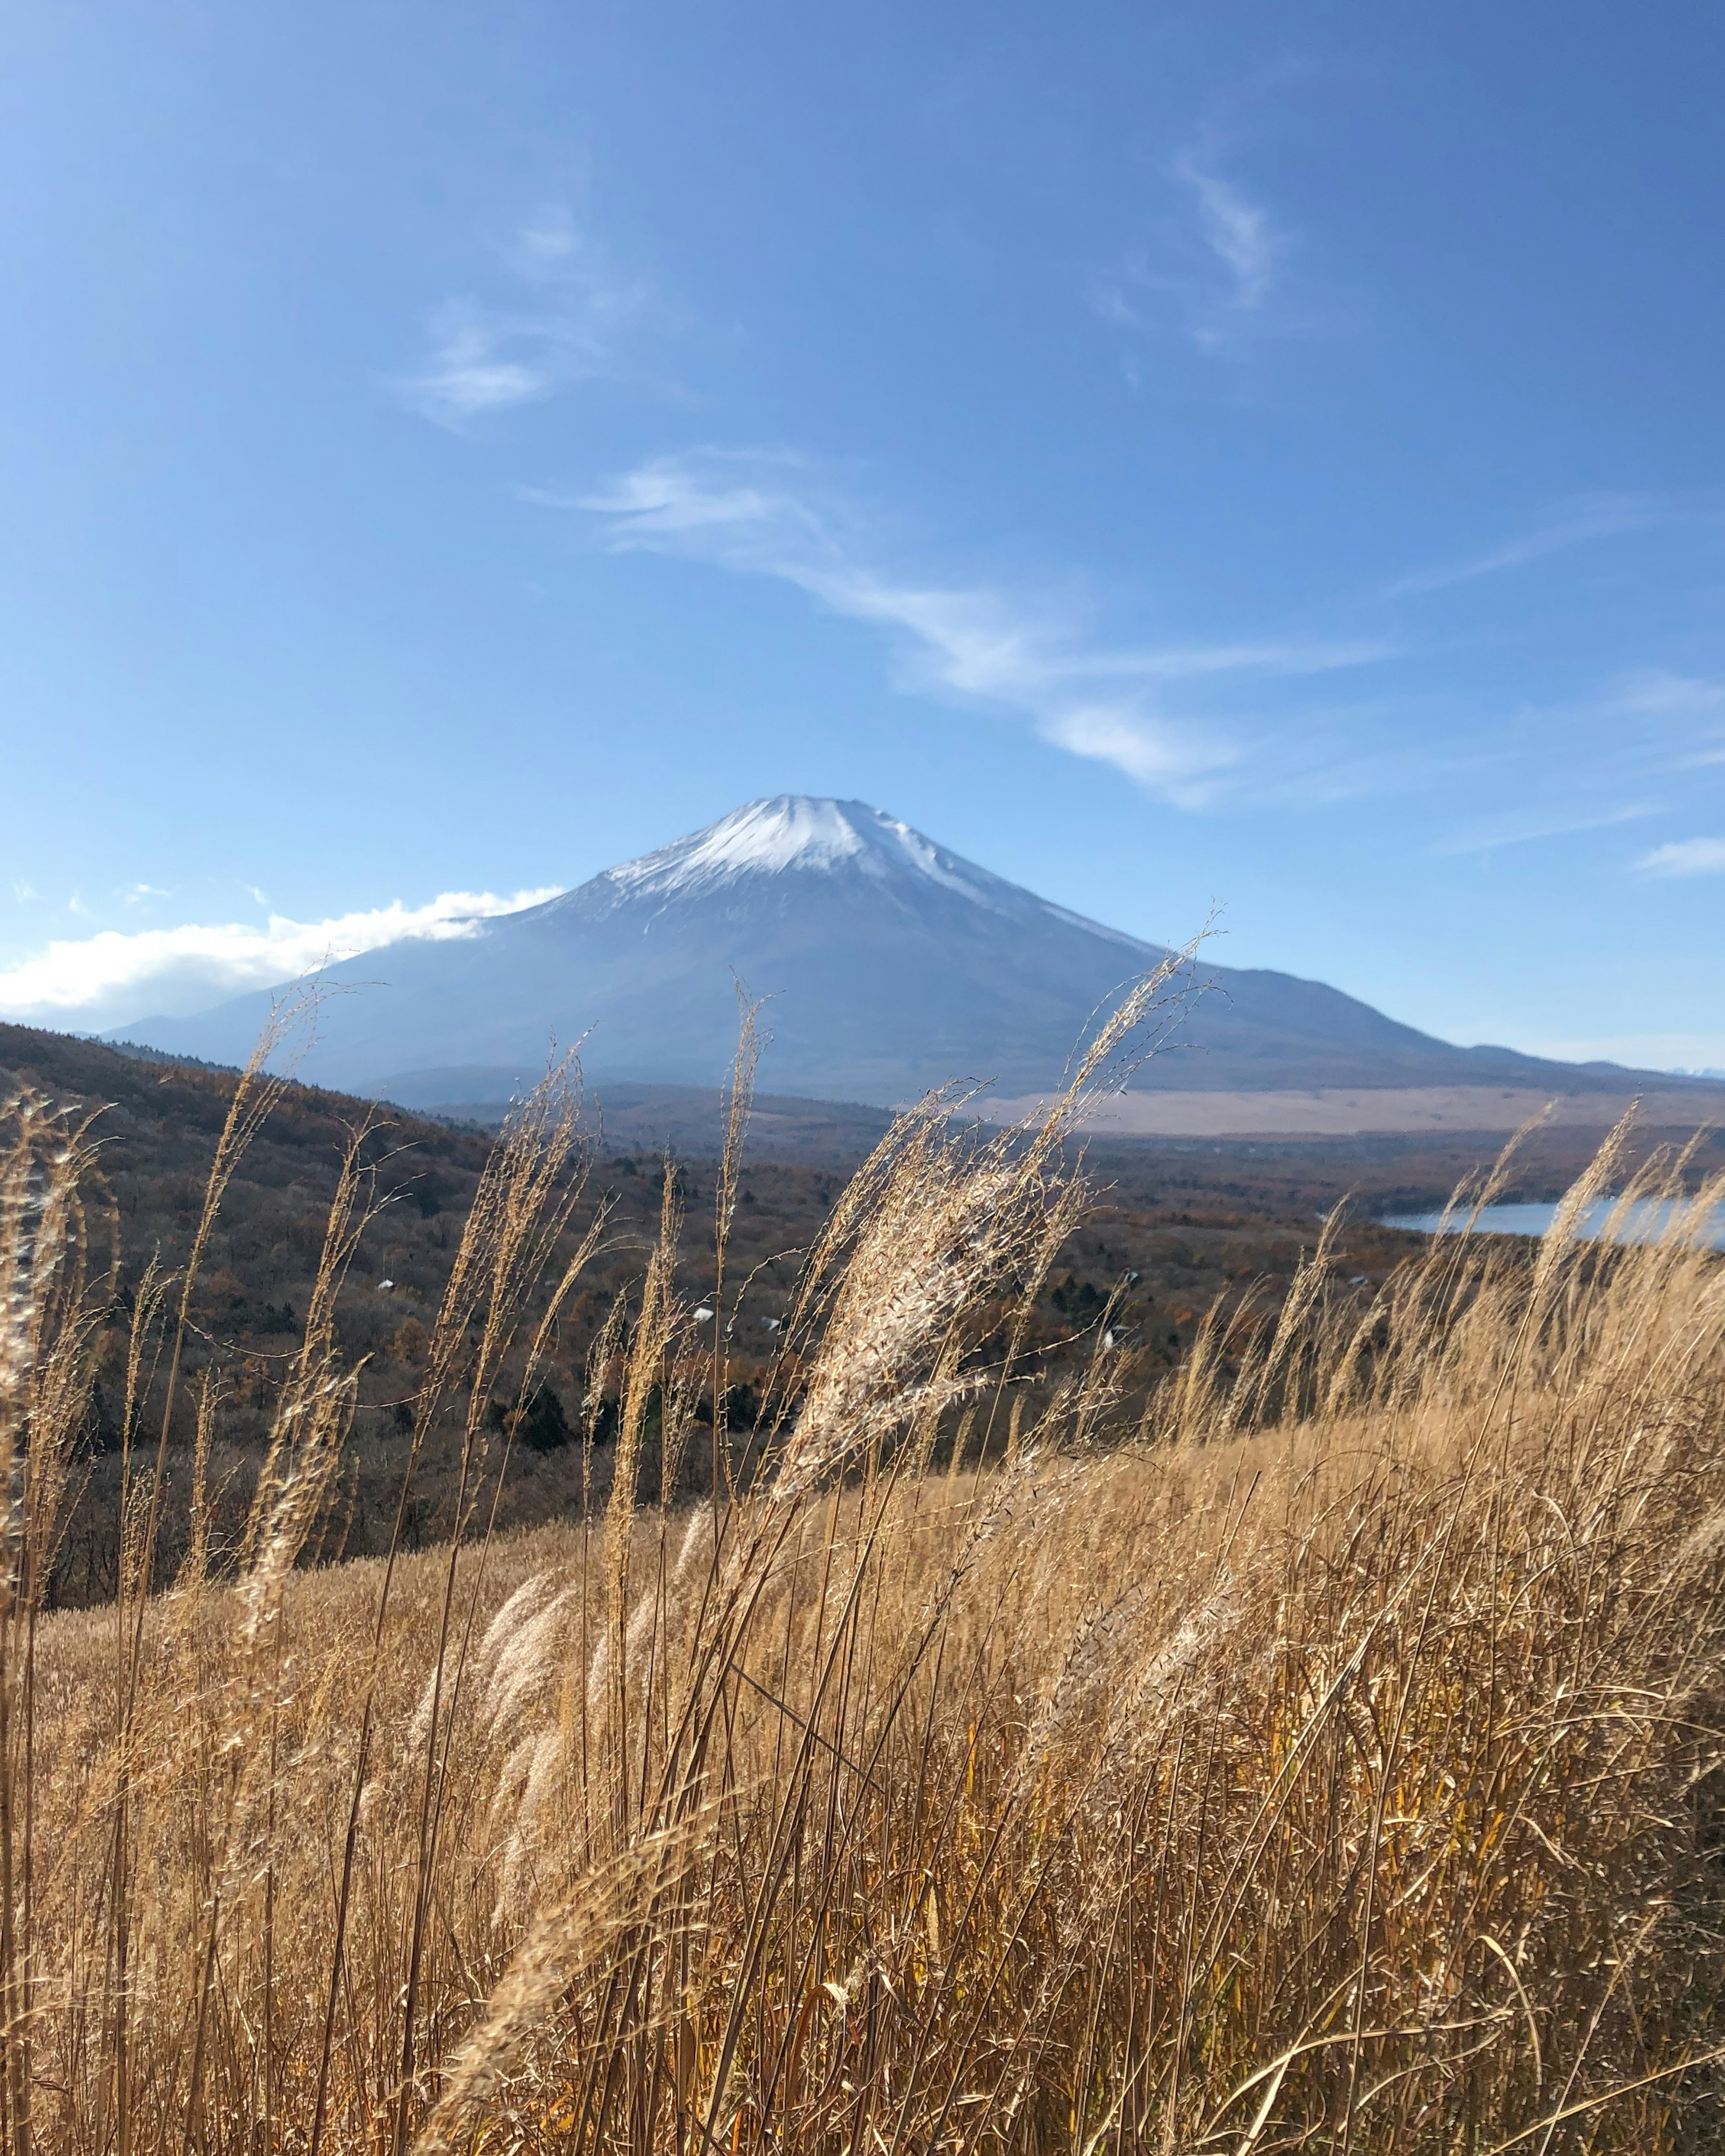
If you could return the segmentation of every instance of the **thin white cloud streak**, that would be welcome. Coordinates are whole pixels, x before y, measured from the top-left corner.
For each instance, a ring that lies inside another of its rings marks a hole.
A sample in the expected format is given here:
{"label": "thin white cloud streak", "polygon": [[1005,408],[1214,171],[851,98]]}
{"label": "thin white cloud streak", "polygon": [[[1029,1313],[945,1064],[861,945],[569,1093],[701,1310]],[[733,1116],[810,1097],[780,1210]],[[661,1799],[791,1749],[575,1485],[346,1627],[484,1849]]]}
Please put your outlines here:
{"label": "thin white cloud streak", "polygon": [[1523,703],[1492,722],[1517,732],[1535,728],[1542,740],[1563,745],[1563,773],[1572,784],[1584,776],[1620,793],[1629,768],[1643,772],[1636,784],[1715,760],[1715,752],[1725,747],[1725,680],[1643,666],[1603,680],[1594,692],[1563,703]]}
{"label": "thin white cloud streak", "polygon": [[[445,301],[431,319],[433,349],[424,368],[397,384],[402,400],[424,417],[451,428],[485,413],[506,409],[547,397],[565,374],[552,361],[567,357],[542,335],[537,325],[504,317],[470,300]],[[525,336],[537,348],[535,357],[510,357],[508,346]]]}
{"label": "thin white cloud streak", "polygon": [[1683,721],[1697,718],[1725,718],[1725,682],[1706,677],[1682,675],[1664,669],[1642,669],[1620,678],[1615,693],[1616,708],[1628,713]]}
{"label": "thin white cloud streak", "polygon": [[1682,675],[1665,669],[1645,669],[1625,677],[1617,686],[1615,707],[1629,719],[1651,725],[1663,737],[1671,738],[1676,767],[1684,770],[1705,769],[1725,763],[1725,680]]}
{"label": "thin white cloud streak", "polygon": [[1660,878],[1684,878],[1725,874],[1725,838],[1699,838],[1666,844],[1651,851],[1634,865],[1638,873]]}
{"label": "thin white cloud streak", "polygon": [[1661,813],[1660,803],[1644,802],[1604,808],[1578,807],[1568,811],[1530,812],[1522,815],[1512,814],[1475,822],[1461,832],[1433,844],[1428,850],[1437,858],[1495,851],[1500,848],[1607,829]]}
{"label": "thin white cloud streak", "polygon": [[1238,187],[1187,155],[1176,162],[1176,174],[1195,198],[1200,228],[1205,242],[1233,280],[1230,304],[1238,312],[1250,314],[1262,307],[1270,295],[1285,244],[1264,208],[1250,201]]}
{"label": "thin white cloud streak", "polygon": [[44,950],[0,970],[0,1014],[17,1021],[107,1028],[143,1016],[182,1014],[235,994],[298,978],[326,963],[408,940],[453,940],[473,935],[480,920],[541,902],[557,894],[555,886],[507,895],[453,891],[417,907],[399,903],[306,923],[273,914],[264,927],[240,923],[193,924],[129,932],[108,929],[87,937],[51,942]]}
{"label": "thin white cloud streak", "polygon": [[1090,303],[1103,321],[1143,331],[1160,317],[1172,321],[1190,342],[1209,355],[1220,355],[1262,334],[1333,330],[1341,325],[1285,305],[1286,270],[1295,242],[1266,207],[1218,171],[1210,156],[1189,148],[1166,169],[1185,198],[1178,216],[1166,222],[1159,244],[1130,251],[1092,284]]}
{"label": "thin white cloud streak", "polygon": [[420,367],[390,384],[404,404],[438,424],[458,430],[474,418],[547,398],[563,388],[617,371],[622,340],[653,314],[653,296],[644,281],[619,274],[603,249],[578,228],[567,210],[547,208],[518,232],[501,257],[516,289],[513,304],[500,307],[466,295],[447,300],[431,315],[431,351]]}
{"label": "thin white cloud streak", "polygon": [[1381,644],[1282,641],[1120,650],[1086,644],[1049,608],[990,589],[916,582],[878,568],[854,516],[816,501],[796,459],[709,453],[644,464],[598,492],[569,498],[538,490],[530,499],[601,516],[610,547],[675,554],[792,583],[840,615],[877,628],[894,640],[906,686],[1005,709],[1029,720],[1042,738],[1078,756],[1106,763],[1177,805],[1200,806],[1242,752],[1215,726],[1162,709],[1156,692],[1168,684],[1205,677],[1275,678],[1358,665],[1388,655]]}
{"label": "thin white cloud streak", "polygon": [[1656,497],[1634,494],[1594,496],[1575,505],[1570,513],[1482,554],[1464,561],[1413,572],[1389,585],[1385,595],[1393,598],[1425,594],[1524,566],[1575,546],[1642,531],[1673,520],[1675,511]]}
{"label": "thin white cloud streak", "polygon": [[[1686,782],[1683,774],[1725,761],[1725,681],[1654,666],[1625,670],[1600,683],[1594,692],[1565,703],[1527,704],[1473,714],[1466,757],[1451,760],[1450,780],[1468,779],[1467,791],[1473,798],[1512,800],[1505,810],[1463,815],[1433,837],[1425,850],[1435,858],[1488,854],[1501,848],[1601,831],[1671,812]],[[1446,722],[1441,707],[1419,724],[1423,730],[1439,731]],[[1674,867],[1651,873],[1683,873]]]}

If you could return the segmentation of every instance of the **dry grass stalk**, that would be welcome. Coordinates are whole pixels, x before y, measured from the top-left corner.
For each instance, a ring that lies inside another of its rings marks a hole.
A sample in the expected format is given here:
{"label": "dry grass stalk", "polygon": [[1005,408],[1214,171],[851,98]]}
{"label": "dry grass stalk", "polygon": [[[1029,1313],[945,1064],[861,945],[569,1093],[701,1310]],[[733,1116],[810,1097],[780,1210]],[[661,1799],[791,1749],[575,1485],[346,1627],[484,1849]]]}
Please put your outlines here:
{"label": "dry grass stalk", "polygon": [[[708,1339],[679,1292],[675,1179],[640,1294],[602,1332],[593,1389],[621,1376],[618,1455],[604,1520],[498,1540],[486,1524],[487,1405],[506,1367],[526,1386],[592,1242],[541,1285],[581,1168],[568,1086],[537,1095],[501,1144],[436,1329],[413,1451],[439,1415],[459,1418],[466,1532],[444,1548],[311,1571],[297,1563],[350,1398],[334,1312],[365,1196],[355,1151],[236,1582],[189,1564],[173,1594],[145,1597],[160,1481],[140,1476],[121,1617],[40,1609],[89,1357],[75,1192],[88,1161],[29,1108],[0,1184],[10,1544],[0,1686],[8,2150],[505,2149],[539,2152],[1075,2151],[1702,2149],[1719,2138],[1721,1702],[1725,1697],[1725,1276],[1678,1160],[1645,1171],[1625,1199],[1679,1204],[1655,1244],[1608,1249],[1553,1232],[1531,1266],[1475,1233],[1445,1239],[1363,1308],[1318,1244],[1271,1329],[1208,1327],[1189,1366],[1120,1430],[1121,1354],[1050,1401],[1016,1382],[1023,1316],[1074,1215],[1058,1153],[1077,1108],[1159,1006],[1149,990],[1080,1066],[1073,1092],[1024,1132],[968,1134],[929,1108],[904,1120],[849,1188],[804,1270],[748,1476],[679,1519],[665,1505],[701,1391],[722,1414],[724,1289]],[[160,1280],[141,1297],[134,1399],[162,1333]],[[752,1064],[745,1040],[730,1116],[738,1149]],[[727,1148],[716,1225],[721,1243],[737,1167]],[[1608,1158],[1563,1217],[1614,1179]]]}

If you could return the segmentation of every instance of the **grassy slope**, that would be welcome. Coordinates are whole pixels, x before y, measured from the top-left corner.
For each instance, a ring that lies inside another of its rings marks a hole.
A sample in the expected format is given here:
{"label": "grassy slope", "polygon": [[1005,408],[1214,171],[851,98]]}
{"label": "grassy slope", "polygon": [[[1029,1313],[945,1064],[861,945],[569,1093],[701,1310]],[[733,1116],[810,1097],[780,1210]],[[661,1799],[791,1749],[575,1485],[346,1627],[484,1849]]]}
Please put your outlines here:
{"label": "grassy slope", "polygon": [[[1095,1151],[1103,1193],[1052,1265],[1027,1337],[1055,1376],[1082,1359],[1108,1298],[1136,1271],[1116,1312],[1117,1332],[1166,1368],[1188,1350],[1202,1316],[1218,1296],[1250,1294],[1272,1308],[1317,1232],[1317,1215],[1359,1178],[1359,1163],[1349,1151],[1124,1147]],[[64,1541],[56,1593],[78,1601],[111,1593],[117,1545],[119,1463],[112,1450],[126,1352],[125,1306],[152,1253],[170,1268],[185,1262],[236,1074],[131,1060],[102,1045],[30,1029],[0,1026],[0,1072],[59,1101],[98,1108],[99,1173],[121,1240],[120,1305],[99,1344],[99,1394],[87,1477]],[[241,1162],[213,1223],[194,1302],[186,1374],[222,1378],[211,1473],[224,1497],[218,1542],[238,1532],[306,1309],[344,1143],[375,1108],[339,1095],[300,1087],[285,1094]],[[490,1138],[390,1109],[367,1147],[382,1208],[364,1231],[336,1314],[344,1356],[363,1365],[343,1479],[317,1539],[325,1553],[378,1548],[388,1534],[407,1445],[401,1414],[424,1379],[431,1322],[462,1235]],[[815,1115],[808,1128],[814,1162],[749,1158],[731,1235],[733,1277],[752,1283],[734,1334],[733,1380],[759,1391],[798,1265],[859,1156],[855,1143]],[[600,1138],[593,1174],[562,1242],[567,1252],[604,1199],[613,1209],[607,1245],[562,1313],[542,1373],[576,1425],[593,1340],[617,1295],[635,1296],[659,1213],[659,1157],[648,1148],[652,1100],[626,1106],[634,1152]],[[717,1096],[705,1101],[705,1144],[685,1101],[677,1103],[685,1219],[680,1255],[691,1293],[709,1293],[712,1278],[711,1208],[720,1117]],[[515,1525],[567,1515],[581,1503],[581,1461],[566,1449],[522,1454],[502,1504]],[[408,1522],[410,1537],[435,1536],[447,1524],[454,1445],[436,1432]],[[1413,1245],[1361,1217],[1334,1251],[1337,1269],[1377,1281]],[[182,1486],[190,1472],[193,1391],[183,1389],[172,1433],[169,1469]],[[1414,1163],[1427,1188],[1448,1189],[1455,1148]],[[770,1144],[788,1145],[800,1126],[773,1103],[763,1115]],[[182,1553],[172,1524],[162,1545],[165,1565]]]}
{"label": "grassy slope", "polygon": [[[1204,1336],[1150,1408],[1107,1358],[994,1412],[1003,1306],[1073,1234],[1053,1158],[967,1152],[930,1137],[881,1164],[846,1196],[792,1339],[796,1409],[752,1489],[726,1505],[640,1512],[621,1474],[601,1521],[305,1573],[293,1566],[337,1455],[340,1342],[308,1356],[237,1587],[186,1564],[173,1595],[33,1621],[29,1538],[74,1409],[75,1312],[43,1307],[15,1603],[0,1630],[0,1696],[13,1732],[0,1759],[0,1813],[32,1829],[6,1845],[8,2132],[59,2150],[275,2148],[786,2152],[839,2150],[1702,2149],[1718,2145],[1725,1607],[1725,1263],[1676,1238],[1651,1251],[1442,1246],[1363,1295],[1318,1251],[1248,1347]],[[619,1451],[639,1456],[651,1398],[694,1399],[704,1338],[665,1260],[649,1271],[619,1374]],[[494,1257],[516,1221],[553,1217],[524,1156],[471,1232]],[[481,1342],[501,1321],[483,1297],[448,1336]]]}
{"label": "grassy slope", "polygon": [[[1370,1219],[1373,1207],[1438,1200],[1495,1148],[1496,1140],[1445,1137],[1301,1144],[1183,1142],[1091,1145],[1095,1201],[1052,1260],[1024,1338],[1054,1385],[1081,1366],[1113,1295],[1112,1330],[1151,1380],[1189,1355],[1204,1314],[1220,1298],[1275,1311],[1327,1209],[1350,1196],[1354,1211],[1328,1256],[1336,1276],[1377,1286],[1417,1245]],[[183,1495],[193,1471],[196,1388],[206,1373],[219,1383],[208,1474],[220,1499],[212,1529],[218,1550],[233,1548],[242,1527],[308,1304],[345,1142],[375,1107],[315,1088],[286,1091],[240,1163],[213,1223],[196,1292],[167,1461],[171,1483]],[[121,1464],[114,1445],[125,1377],[127,1304],[152,1253],[170,1268],[184,1263],[237,1074],[137,1060],[67,1035],[0,1025],[0,1071],[59,1101],[98,1107],[99,1176],[120,1240],[119,1298],[96,1346],[99,1375],[77,1496],[61,1541],[54,1591],[58,1600],[100,1600],[113,1592],[119,1543]],[[410,1404],[425,1378],[430,1332],[491,1140],[391,1109],[367,1146],[381,1209],[363,1230],[335,1316],[343,1358],[362,1368],[343,1467],[311,1548],[325,1557],[380,1548],[390,1535],[408,1440]],[[685,1215],[679,1255],[691,1295],[711,1295],[719,1099],[634,1088],[618,1106],[560,1248],[566,1255],[603,1201],[612,1208],[606,1243],[562,1311],[541,1369],[570,1430],[578,1429],[594,1341],[618,1296],[634,1304],[658,1223],[660,1158],[647,1145],[663,1116],[678,1132]],[[749,1158],[731,1234],[732,1277],[750,1286],[732,1332],[732,1371],[740,1419],[762,1389],[798,1268],[874,1128],[855,1132],[824,1111],[768,1102],[761,1122],[770,1146],[803,1146],[811,1160]],[[612,1400],[589,1461],[575,1445],[520,1450],[499,1514],[511,1526],[570,1516],[608,1481]],[[430,1432],[404,1528],[414,1543],[446,1531],[459,1477],[459,1432]],[[1587,1134],[1558,1129],[1530,1141],[1510,1188],[1514,1194],[1553,1196],[1579,1172],[1592,1148]],[[164,1578],[183,1556],[183,1509],[170,1510],[159,1553]],[[695,1446],[685,1466],[685,1488],[703,1487],[709,1454]],[[154,1431],[166,1384],[160,1378],[139,1419]],[[1697,1156],[1697,1172],[1725,1158],[1717,1138]]]}

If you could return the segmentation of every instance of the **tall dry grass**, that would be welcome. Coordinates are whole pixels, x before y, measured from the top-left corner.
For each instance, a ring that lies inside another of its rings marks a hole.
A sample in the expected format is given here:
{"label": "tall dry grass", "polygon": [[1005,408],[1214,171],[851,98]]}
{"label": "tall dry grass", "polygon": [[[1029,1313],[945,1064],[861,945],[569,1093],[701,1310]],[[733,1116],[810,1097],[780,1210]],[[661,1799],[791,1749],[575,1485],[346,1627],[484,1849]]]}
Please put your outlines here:
{"label": "tall dry grass", "polygon": [[[620,1394],[618,1466],[602,1516],[505,1540],[486,1528],[500,1467],[486,1412],[506,1366],[522,1390],[583,1260],[544,1278],[583,1168],[572,1096],[550,1085],[501,1142],[438,1326],[418,1422],[463,1432],[466,1531],[445,1548],[311,1572],[295,1564],[340,1452],[351,1394],[333,1312],[368,1196],[355,1148],[236,1578],[213,1577],[203,1539],[167,1591],[151,1591],[162,1479],[149,1440],[128,1455],[128,1564],[113,1609],[49,1615],[42,1588],[70,1480],[102,1260],[80,1209],[90,1137],[25,1101],[0,1182],[0,1456],[8,1493],[0,1619],[0,1939],[7,2151],[744,2151],[1702,2149],[1720,2140],[1721,1717],[1725,1665],[1725,1267],[1701,1242],[1707,1190],[1646,1249],[1576,1244],[1567,1221],[1615,1175],[1610,1147],[1529,1265],[1474,1234],[1439,1240],[1367,1306],[1336,1278],[1322,1240],[1275,1317],[1214,1327],[1146,1409],[1125,1356],[1099,1351],[1082,1380],[1026,1414],[1019,1322],[1083,1195],[1060,1162],[1070,1116],[1156,1002],[1150,988],[1123,1012],[1043,1127],[984,1141],[927,1113],[906,1119],[850,1185],[807,1265],[759,1441],[740,1455],[712,1437],[716,1502],[685,1512],[637,1502],[649,1421],[668,1496],[701,1402],[725,1399],[725,1317],[704,1328],[680,1294],[674,1188],[641,1291],[601,1336],[593,1388]],[[133,1401],[173,1343],[187,1284],[151,1280],[135,1312]],[[717,1183],[719,1255],[747,1113],[745,1052]],[[259,1067],[235,1101],[234,1142],[266,1098]]]}

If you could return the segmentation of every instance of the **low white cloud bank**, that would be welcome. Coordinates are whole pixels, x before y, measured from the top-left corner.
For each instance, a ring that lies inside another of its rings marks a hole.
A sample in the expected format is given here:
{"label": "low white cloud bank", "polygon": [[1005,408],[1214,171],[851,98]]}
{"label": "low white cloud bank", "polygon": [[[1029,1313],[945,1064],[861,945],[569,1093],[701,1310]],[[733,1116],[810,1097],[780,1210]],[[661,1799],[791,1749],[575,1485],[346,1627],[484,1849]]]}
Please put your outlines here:
{"label": "low white cloud bank", "polygon": [[90,1031],[110,1030],[146,1017],[185,1015],[237,994],[291,981],[331,963],[407,940],[453,940],[473,935],[480,921],[544,901],[557,894],[554,886],[511,894],[446,892],[420,906],[392,905],[307,923],[272,913],[265,924],[192,924],[131,932],[106,929],[87,937],[50,942],[45,949],[0,971],[0,1014],[15,1021]]}
{"label": "low white cloud bank", "polygon": [[1652,850],[1635,863],[1636,869],[1645,875],[1666,878],[1679,878],[1725,874],[1725,838],[1697,838],[1666,844]]}
{"label": "low white cloud bank", "polygon": [[646,462],[595,493],[569,497],[536,490],[530,500],[601,517],[611,547],[671,554],[790,583],[840,615],[875,627],[891,639],[905,686],[993,707],[1029,720],[1042,738],[1075,754],[1109,764],[1161,797],[1186,807],[1200,806],[1243,752],[1216,722],[1168,709],[1163,700],[1170,685],[1222,677],[1277,679],[1355,666],[1389,655],[1381,644],[1291,639],[1137,648],[1101,645],[1034,597],[918,579],[880,567],[870,536],[853,511],[820,493],[806,466],[790,455],[706,451]]}

